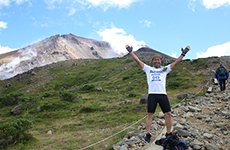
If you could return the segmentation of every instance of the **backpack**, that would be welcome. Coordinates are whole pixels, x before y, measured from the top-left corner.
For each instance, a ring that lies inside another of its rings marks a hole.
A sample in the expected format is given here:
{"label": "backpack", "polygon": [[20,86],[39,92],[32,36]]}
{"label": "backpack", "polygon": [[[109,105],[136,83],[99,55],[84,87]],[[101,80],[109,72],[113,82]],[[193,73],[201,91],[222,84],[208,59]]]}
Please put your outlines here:
{"label": "backpack", "polygon": [[222,67],[220,68],[219,69],[218,75],[221,76],[225,76],[226,75],[226,71],[225,68]]}
{"label": "backpack", "polygon": [[174,149],[175,150],[185,150],[189,147],[188,146],[187,142],[182,140],[179,140],[174,143],[175,144]]}

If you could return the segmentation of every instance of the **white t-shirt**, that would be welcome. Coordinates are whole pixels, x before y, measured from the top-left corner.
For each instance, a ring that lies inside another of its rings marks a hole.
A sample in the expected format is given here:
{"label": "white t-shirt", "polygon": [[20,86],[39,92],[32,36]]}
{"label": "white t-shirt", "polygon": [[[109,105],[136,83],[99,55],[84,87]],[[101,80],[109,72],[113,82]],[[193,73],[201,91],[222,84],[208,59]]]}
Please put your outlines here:
{"label": "white t-shirt", "polygon": [[166,91],[166,78],[167,74],[171,71],[170,65],[166,66],[162,66],[159,68],[151,67],[145,64],[144,65],[143,71],[145,71],[147,77],[148,89],[148,93],[151,94],[167,94]]}

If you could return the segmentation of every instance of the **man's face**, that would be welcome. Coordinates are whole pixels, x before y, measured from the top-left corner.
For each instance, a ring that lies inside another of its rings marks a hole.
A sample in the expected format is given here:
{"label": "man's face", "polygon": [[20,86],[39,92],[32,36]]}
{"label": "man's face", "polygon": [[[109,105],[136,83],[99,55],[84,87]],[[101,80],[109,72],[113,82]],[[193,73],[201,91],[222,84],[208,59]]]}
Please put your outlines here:
{"label": "man's face", "polygon": [[153,58],[152,62],[154,66],[154,67],[159,68],[161,64],[162,60],[161,62],[161,58],[157,57],[156,57],[154,58]]}

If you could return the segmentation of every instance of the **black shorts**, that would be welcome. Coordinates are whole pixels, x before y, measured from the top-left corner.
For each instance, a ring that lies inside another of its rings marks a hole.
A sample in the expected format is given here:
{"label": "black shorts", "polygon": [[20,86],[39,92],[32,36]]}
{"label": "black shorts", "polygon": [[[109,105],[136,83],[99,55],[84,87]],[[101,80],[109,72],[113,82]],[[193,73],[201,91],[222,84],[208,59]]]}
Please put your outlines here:
{"label": "black shorts", "polygon": [[149,94],[148,97],[148,113],[155,113],[156,107],[157,107],[157,103],[159,103],[160,106],[162,111],[164,112],[162,113],[170,112],[171,110],[170,104],[168,99],[167,95],[163,94]]}

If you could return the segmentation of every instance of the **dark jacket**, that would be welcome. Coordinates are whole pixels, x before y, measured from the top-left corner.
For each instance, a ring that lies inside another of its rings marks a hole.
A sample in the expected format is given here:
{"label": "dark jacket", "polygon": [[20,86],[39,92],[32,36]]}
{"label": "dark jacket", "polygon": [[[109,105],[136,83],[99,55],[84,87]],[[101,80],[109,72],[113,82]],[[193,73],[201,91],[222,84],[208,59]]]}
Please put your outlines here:
{"label": "dark jacket", "polygon": [[165,149],[170,150],[186,150],[188,146],[186,141],[179,140],[179,137],[176,135],[172,134],[170,135],[169,135],[165,138],[161,138],[160,140],[156,140],[155,143],[155,144],[163,146]]}
{"label": "dark jacket", "polygon": [[227,75],[223,76],[218,75],[219,71],[219,69],[222,67],[219,67],[216,72],[215,75],[215,76],[218,80],[222,79],[226,79],[224,80],[228,79],[229,75],[228,71],[224,68],[226,72],[226,74]]}

